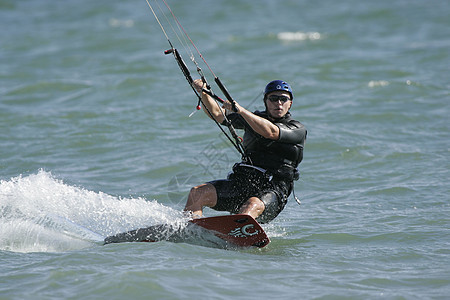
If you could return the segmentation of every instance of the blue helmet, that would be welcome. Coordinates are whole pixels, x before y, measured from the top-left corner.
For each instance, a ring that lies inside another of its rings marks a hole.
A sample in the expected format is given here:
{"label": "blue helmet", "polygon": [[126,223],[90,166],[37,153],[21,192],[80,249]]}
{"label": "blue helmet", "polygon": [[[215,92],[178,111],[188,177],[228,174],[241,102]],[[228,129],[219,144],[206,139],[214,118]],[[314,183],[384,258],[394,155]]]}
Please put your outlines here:
{"label": "blue helmet", "polygon": [[269,82],[265,88],[264,95],[264,99],[266,98],[267,94],[276,91],[285,91],[289,93],[292,101],[293,99],[293,94],[292,90],[290,86],[287,82],[280,80],[276,80]]}

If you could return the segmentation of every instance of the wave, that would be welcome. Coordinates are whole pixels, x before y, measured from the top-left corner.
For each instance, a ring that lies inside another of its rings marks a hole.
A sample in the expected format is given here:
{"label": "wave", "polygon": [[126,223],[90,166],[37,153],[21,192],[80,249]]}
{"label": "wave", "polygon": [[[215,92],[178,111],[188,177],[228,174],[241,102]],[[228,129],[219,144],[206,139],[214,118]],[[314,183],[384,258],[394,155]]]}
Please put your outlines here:
{"label": "wave", "polygon": [[101,242],[107,236],[120,232],[161,223],[171,223],[178,222],[184,218],[182,213],[155,201],[151,201],[141,198],[120,198],[100,192],[89,191],[83,188],[69,185],[54,177],[51,173],[42,170],[35,174],[22,176],[0,181],[0,250],[16,252],[61,252],[91,247]]}
{"label": "wave", "polygon": [[277,34],[277,38],[280,40],[289,41],[295,41],[314,40],[319,40],[323,38],[323,35],[318,32],[281,32]]}

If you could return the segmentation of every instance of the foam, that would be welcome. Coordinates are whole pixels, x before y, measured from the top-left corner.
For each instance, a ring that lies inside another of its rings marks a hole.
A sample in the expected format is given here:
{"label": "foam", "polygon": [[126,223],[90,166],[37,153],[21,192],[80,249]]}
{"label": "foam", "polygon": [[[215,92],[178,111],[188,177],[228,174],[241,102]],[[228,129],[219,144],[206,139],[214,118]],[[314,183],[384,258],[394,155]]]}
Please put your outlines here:
{"label": "foam", "polygon": [[69,185],[53,177],[51,173],[42,170],[35,174],[23,177],[19,176],[6,181],[0,181],[0,250],[19,252],[55,252],[79,249],[92,246],[103,240],[106,236],[120,232],[161,223],[170,223],[179,221],[184,218],[181,212],[174,210],[155,201],[151,201],[141,198],[123,198],[112,196],[102,192],[95,192],[79,187]]}

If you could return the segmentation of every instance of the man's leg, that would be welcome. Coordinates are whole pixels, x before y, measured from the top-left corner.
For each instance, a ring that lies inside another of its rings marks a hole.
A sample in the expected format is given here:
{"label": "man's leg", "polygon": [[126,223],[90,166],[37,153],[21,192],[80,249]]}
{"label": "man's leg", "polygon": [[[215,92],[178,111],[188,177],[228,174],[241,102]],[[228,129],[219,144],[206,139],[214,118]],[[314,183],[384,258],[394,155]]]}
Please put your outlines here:
{"label": "man's leg", "polygon": [[217,204],[217,195],[215,187],[211,183],[206,183],[192,188],[188,197],[187,203],[186,204],[184,210],[192,212],[194,217],[202,217],[202,210],[204,206],[213,207]]}
{"label": "man's leg", "polygon": [[265,204],[259,198],[255,197],[251,197],[242,205],[239,211],[239,213],[243,214],[247,214],[251,216],[256,219],[256,218],[262,214],[265,208]]}

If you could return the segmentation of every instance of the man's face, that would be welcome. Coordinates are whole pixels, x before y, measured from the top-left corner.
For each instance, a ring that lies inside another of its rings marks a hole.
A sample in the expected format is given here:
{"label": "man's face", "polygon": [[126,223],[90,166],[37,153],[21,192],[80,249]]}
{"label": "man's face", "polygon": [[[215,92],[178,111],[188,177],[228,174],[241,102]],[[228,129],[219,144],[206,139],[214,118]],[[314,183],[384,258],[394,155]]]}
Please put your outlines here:
{"label": "man's face", "polygon": [[270,116],[276,119],[284,117],[289,110],[292,104],[292,99],[290,99],[290,95],[288,92],[284,91],[275,91],[268,94],[265,101],[266,103],[267,110]]}

